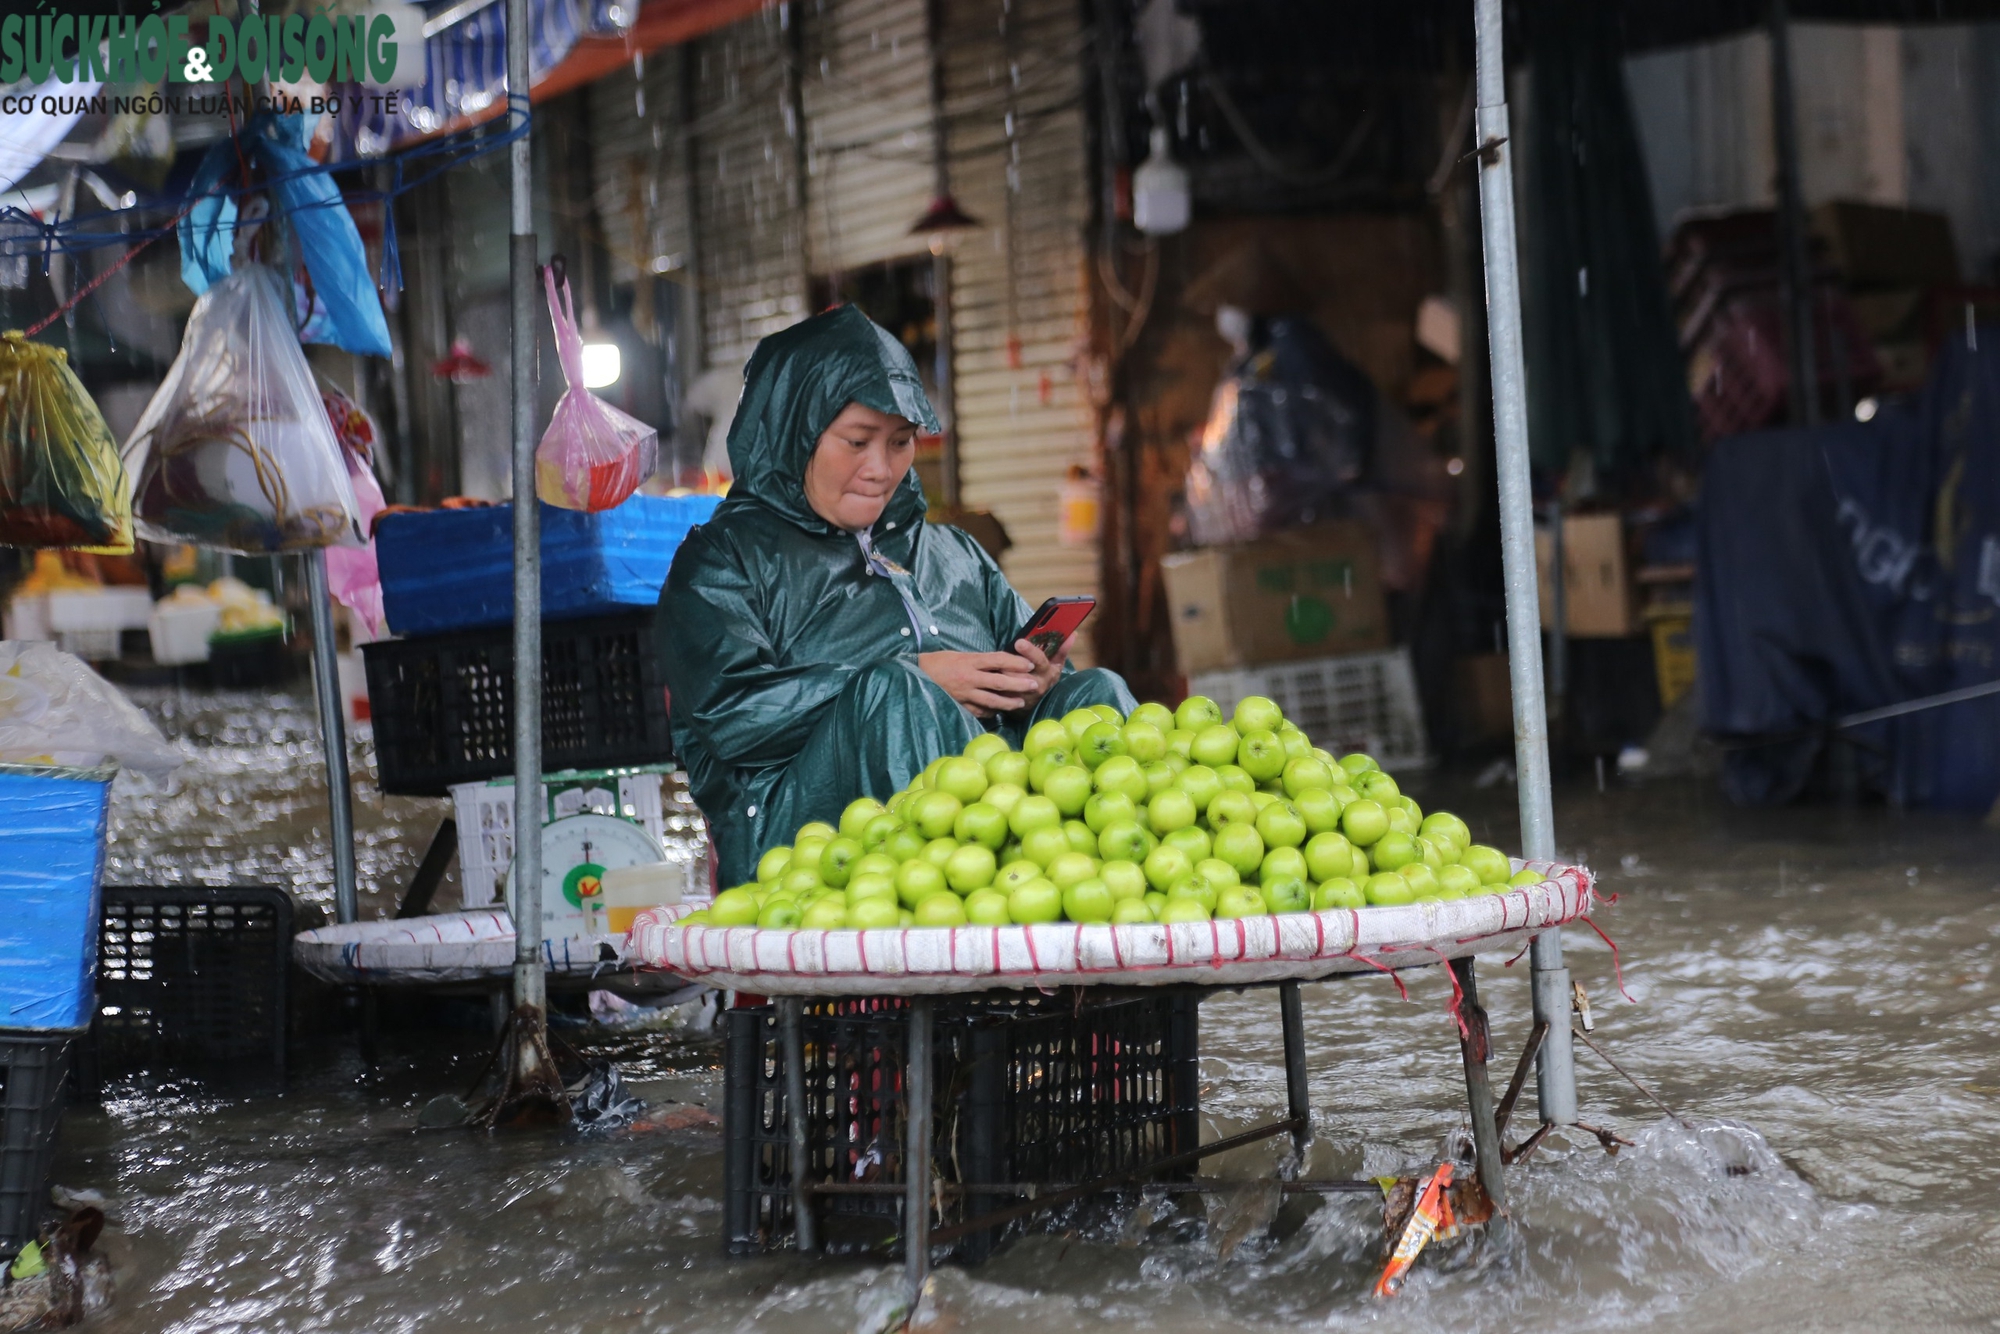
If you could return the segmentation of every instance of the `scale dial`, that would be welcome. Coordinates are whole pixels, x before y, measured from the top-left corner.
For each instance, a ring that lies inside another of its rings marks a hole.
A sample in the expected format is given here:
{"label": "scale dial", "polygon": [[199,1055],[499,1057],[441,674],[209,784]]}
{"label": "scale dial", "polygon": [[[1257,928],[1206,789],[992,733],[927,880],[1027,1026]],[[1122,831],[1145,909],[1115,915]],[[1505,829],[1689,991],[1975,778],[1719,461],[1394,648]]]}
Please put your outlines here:
{"label": "scale dial", "polygon": [[583,813],[551,821],[542,830],[542,917],[545,925],[594,930],[603,917],[602,876],[609,869],[657,863],[665,859],[661,846],[643,826],[619,817],[593,813]]}

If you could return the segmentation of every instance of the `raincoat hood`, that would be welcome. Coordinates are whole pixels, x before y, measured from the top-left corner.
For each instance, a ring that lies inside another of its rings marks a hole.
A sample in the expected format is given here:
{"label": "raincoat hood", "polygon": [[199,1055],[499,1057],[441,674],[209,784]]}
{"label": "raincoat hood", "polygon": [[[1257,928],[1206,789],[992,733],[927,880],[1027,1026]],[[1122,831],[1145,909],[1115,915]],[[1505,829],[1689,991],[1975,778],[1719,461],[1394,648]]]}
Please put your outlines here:
{"label": "raincoat hood", "polygon": [[[803,489],[803,475],[822,433],[850,401],[915,422],[921,432],[934,433],[940,429],[909,352],[896,338],[852,305],[841,305],[761,340],[746,368],[744,388],[727,441],[734,478],[725,509],[753,503],[771,509],[808,532],[827,533],[837,530],[811,508]],[[924,495],[913,468],[892,496],[881,518],[902,527],[922,517],[927,507]]]}

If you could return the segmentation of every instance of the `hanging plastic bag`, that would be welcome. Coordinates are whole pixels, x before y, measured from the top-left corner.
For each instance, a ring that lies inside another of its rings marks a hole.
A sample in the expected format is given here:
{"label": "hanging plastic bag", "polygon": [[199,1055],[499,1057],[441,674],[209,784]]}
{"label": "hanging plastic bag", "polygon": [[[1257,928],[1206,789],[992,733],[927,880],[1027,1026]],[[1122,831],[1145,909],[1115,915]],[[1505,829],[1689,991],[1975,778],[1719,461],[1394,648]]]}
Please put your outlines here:
{"label": "hanging plastic bag", "polygon": [[116,444],[96,404],[68,366],[65,351],[30,341],[17,330],[0,335],[0,545],[45,548],[64,546],[120,555],[134,550],[128,480]]}
{"label": "hanging plastic bag", "polygon": [[180,766],[185,759],[127,697],[74,656],[41,641],[0,641],[0,765],[68,771],[76,775],[105,776],[107,770],[123,767],[157,782]]}
{"label": "hanging plastic bag", "polygon": [[123,450],[125,466],[133,478],[133,509],[139,535],[153,541],[182,542],[251,554],[361,544],[355,496],[326,411],[292,326],[282,278],[264,265],[246,264],[210,288],[196,303],[177,358]]}
{"label": "hanging plastic bag", "polygon": [[337,548],[327,551],[328,588],[332,598],[361,618],[373,636],[381,637],[386,623],[373,529],[374,520],[387,504],[373,470],[373,454],[380,432],[372,417],[343,392],[321,381],[320,394],[344,460],[356,500],[358,517],[363,531],[370,534],[364,549]]}
{"label": "hanging plastic bag", "polygon": [[613,508],[623,502],[651,475],[657,465],[658,432],[599,399],[583,385],[582,338],[575,321],[568,282],[563,280],[559,300],[553,264],[542,272],[567,387],[536,450],[537,495],[545,504],[589,513]]}

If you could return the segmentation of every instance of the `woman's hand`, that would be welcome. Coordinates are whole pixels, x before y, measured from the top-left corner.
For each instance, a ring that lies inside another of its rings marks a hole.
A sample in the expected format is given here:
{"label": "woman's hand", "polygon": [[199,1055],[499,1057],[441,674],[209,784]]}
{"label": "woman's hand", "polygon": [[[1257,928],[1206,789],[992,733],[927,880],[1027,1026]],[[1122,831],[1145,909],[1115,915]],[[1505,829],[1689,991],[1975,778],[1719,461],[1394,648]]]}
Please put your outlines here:
{"label": "woman's hand", "polygon": [[1028,703],[1037,702],[1059,679],[1073,640],[1073,635],[1065,638],[1054,656],[1045,655],[1040,648],[1027,639],[1018,640],[1014,649],[1033,665],[1037,687]]}
{"label": "woman's hand", "polygon": [[941,651],[917,655],[919,669],[977,717],[1013,711],[1040,697],[1045,688],[1039,682],[1033,662],[1015,654],[999,652],[981,653]]}

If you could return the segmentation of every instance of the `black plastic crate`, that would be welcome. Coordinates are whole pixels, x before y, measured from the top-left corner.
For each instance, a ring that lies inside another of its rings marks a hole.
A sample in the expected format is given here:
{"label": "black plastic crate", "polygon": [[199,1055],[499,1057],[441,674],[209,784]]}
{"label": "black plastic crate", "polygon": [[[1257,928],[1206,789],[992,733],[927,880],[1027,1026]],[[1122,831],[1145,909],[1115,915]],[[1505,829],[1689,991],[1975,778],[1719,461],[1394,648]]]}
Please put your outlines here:
{"label": "black plastic crate", "polygon": [[9,1254],[35,1236],[48,1206],[49,1177],[75,1040],[75,1034],[45,1034],[0,1029],[0,1251]]}
{"label": "black plastic crate", "polygon": [[235,1083],[282,1084],[286,1067],[288,986],[294,909],[288,893],[275,887],[160,887],[106,886],[100,920],[97,1008],[79,1082],[81,1092],[92,1094],[102,1079],[138,1071],[202,1074]]}
{"label": "black plastic crate", "polygon": [[[439,796],[451,785],[512,775],[513,627],[498,626],[363,645],[380,788],[396,795]],[[652,648],[653,610],[543,623],[543,770],[602,769],[670,761],[672,755],[662,675]]]}
{"label": "black plastic crate", "polygon": [[[970,1184],[1071,1183],[1146,1166],[1199,1145],[1198,997],[1189,991],[1108,998],[1000,993],[933,1004],[934,1171],[946,1182]],[[907,1003],[895,998],[812,1003],[803,1017],[811,1181],[898,1183],[904,1181],[902,1092],[907,1043]],[[778,1024],[773,1006],[729,1011],[725,1053],[725,1226],[728,1250],[739,1255],[765,1250],[793,1232],[789,1132]],[[814,1201],[822,1244],[833,1254],[890,1249],[901,1234],[903,1199],[900,1193],[820,1195]],[[986,1213],[1013,1200],[990,1194],[946,1197],[955,1220]],[[982,1232],[959,1243],[960,1258],[982,1260],[997,1238]]]}

